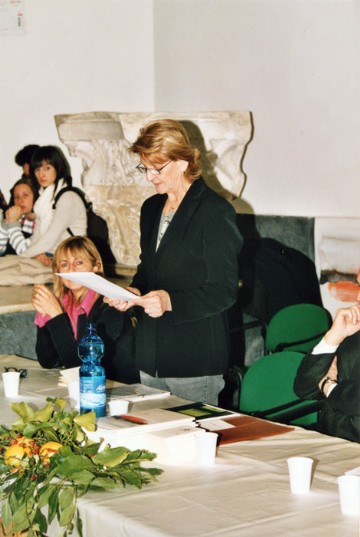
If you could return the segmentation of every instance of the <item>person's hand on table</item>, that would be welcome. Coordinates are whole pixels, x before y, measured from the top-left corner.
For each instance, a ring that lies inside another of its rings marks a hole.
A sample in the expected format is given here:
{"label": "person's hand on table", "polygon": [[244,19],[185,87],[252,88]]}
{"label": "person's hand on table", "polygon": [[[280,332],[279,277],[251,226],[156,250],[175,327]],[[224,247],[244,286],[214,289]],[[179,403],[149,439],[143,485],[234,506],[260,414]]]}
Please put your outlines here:
{"label": "person's hand on table", "polygon": [[48,254],[42,253],[43,254],[39,254],[33,258],[37,260],[45,266],[47,267],[51,265],[52,261],[52,258],[47,255]]}
{"label": "person's hand on table", "polygon": [[48,315],[52,318],[63,313],[62,307],[59,301],[52,291],[46,286],[42,284],[37,284],[33,286],[32,301],[32,305],[37,311],[43,315]]}

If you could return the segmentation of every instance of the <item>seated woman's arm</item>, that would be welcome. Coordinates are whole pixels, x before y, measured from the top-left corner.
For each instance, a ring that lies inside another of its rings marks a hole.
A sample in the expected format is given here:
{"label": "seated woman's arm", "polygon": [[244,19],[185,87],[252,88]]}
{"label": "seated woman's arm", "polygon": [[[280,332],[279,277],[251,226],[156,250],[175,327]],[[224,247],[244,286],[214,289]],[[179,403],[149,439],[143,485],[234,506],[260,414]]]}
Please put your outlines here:
{"label": "seated woman's arm", "polygon": [[17,255],[22,255],[29,247],[34,237],[34,236],[26,238],[23,233],[20,222],[14,222],[8,224],[8,240],[11,245],[15,251]]}
{"label": "seated woman's arm", "polygon": [[90,319],[95,320],[95,324],[97,332],[104,342],[105,350],[105,354],[102,363],[106,370],[107,377],[120,382],[129,383],[136,383],[140,382],[139,372],[135,365],[135,352],[134,329],[131,323],[129,313],[123,313],[103,303],[101,299],[95,306]]}
{"label": "seated woman's arm", "polygon": [[6,250],[8,242],[8,232],[7,225],[2,222],[0,226],[0,256],[3,256]]}
{"label": "seated woman's arm", "polygon": [[38,327],[37,333],[36,352],[39,362],[41,366],[48,369],[63,366],[66,368],[80,366],[81,362],[77,352],[77,344],[72,331],[69,318],[65,312],[51,319],[42,327]]}

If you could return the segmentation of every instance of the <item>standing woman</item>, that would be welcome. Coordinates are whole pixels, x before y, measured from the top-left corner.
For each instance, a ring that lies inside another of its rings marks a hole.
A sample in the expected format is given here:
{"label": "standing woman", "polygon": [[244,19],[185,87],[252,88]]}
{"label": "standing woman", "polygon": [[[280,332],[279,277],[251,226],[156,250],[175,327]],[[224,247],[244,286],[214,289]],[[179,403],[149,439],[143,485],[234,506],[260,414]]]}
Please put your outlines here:
{"label": "standing woman", "polygon": [[34,211],[36,215],[36,227],[29,246],[24,239],[19,224],[9,228],[9,242],[18,255],[37,259],[46,266],[50,265],[53,253],[60,242],[71,235],[67,229],[71,229],[72,235],[86,236],[87,220],[86,209],[80,197],[74,192],[65,192],[59,199],[56,205],[56,209],[53,209],[54,200],[57,193],[68,186],[72,186],[72,179],[68,171],[68,164],[59,149],[53,146],[42,146],[34,153],[30,165],[30,174],[39,183],[39,197],[34,206]]}
{"label": "standing woman", "polygon": [[78,283],[60,277],[55,273],[80,272],[88,272],[103,273],[103,266],[100,254],[91,240],[84,237],[70,237],[61,243],[55,252],[52,266],[54,282],[54,293],[46,285],[34,285],[32,303],[37,312],[35,319],[37,330],[36,350],[39,362],[45,368],[63,367],[67,368],[79,366],[81,362],[77,351],[78,343],[84,334],[88,323],[93,323],[98,334],[104,342],[105,352],[102,362],[108,378],[128,383],[139,382],[139,374],[135,366],[133,328],[128,314],[120,312],[104,303],[102,296]]}
{"label": "standing woman", "polygon": [[38,187],[37,182],[28,177],[23,177],[16,182],[10,191],[11,195],[9,207],[5,212],[5,219],[1,222],[0,229],[0,256],[16,253],[9,243],[9,231],[13,226],[20,227],[21,233],[26,245],[30,244],[35,224],[35,215],[33,211],[34,204],[38,196]]}
{"label": "standing woman", "polygon": [[211,404],[218,404],[218,395],[224,385],[223,375],[227,370],[229,354],[229,341],[227,311],[236,301],[238,278],[238,257],[242,244],[242,239],[237,227],[235,211],[231,205],[208,187],[200,176],[200,152],[191,146],[186,132],[181,124],[173,120],[164,119],[152,123],[141,129],[140,134],[130,150],[139,156],[140,162],[137,168],[155,188],[157,193],[145,201],[141,210],[141,248],[140,263],[129,290],[142,297],[129,302],[104,299],[109,303],[124,312],[135,304],[141,307],[136,330],[136,354],[137,366],[140,370],[142,383],[171,391],[174,395]]}

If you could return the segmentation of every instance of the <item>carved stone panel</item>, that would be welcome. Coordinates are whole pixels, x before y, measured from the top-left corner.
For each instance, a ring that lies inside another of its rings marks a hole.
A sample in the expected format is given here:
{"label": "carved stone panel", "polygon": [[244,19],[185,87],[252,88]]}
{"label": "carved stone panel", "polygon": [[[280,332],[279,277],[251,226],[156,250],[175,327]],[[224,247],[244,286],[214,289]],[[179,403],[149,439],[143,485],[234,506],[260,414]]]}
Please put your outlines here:
{"label": "carved stone panel", "polygon": [[171,118],[182,122],[188,133],[192,144],[198,147],[202,154],[203,176],[208,185],[227,199],[233,199],[240,196],[245,184],[245,175],[242,169],[242,162],[246,148],[252,137],[252,124],[250,112],[234,111],[223,112],[183,113],[135,113],[93,112],[54,116],[60,139],[67,147],[71,156],[82,158],[83,170],[81,178],[83,188],[93,203],[95,211],[105,218],[109,226],[111,247],[118,264],[134,267],[138,264],[139,246],[139,218],[141,203],[155,191],[147,184],[143,176],[137,174],[135,170],[139,158],[128,152],[128,148],[138,135],[140,128],[152,120],[162,118]]}

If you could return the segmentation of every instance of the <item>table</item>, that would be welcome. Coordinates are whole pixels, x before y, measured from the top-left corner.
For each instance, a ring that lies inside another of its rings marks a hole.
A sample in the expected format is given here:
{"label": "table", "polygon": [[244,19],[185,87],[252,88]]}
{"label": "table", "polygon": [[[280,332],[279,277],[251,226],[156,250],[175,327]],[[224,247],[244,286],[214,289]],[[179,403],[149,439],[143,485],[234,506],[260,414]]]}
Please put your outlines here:
{"label": "table", "polygon": [[[164,472],[156,482],[145,486],[140,490],[130,487],[110,492],[91,492],[79,500],[79,509],[83,521],[85,537],[183,537],[359,537],[359,519],[342,516],[339,505],[336,477],[360,465],[360,448],[358,444],[308,431],[298,428],[281,435],[226,445],[219,448],[216,463],[213,467],[164,467]],[[46,394],[61,388],[56,388],[58,370],[42,370],[37,363],[11,356],[0,356],[0,364],[28,367],[30,377],[21,381],[21,400],[27,399],[39,404]],[[315,461],[315,471],[310,495],[298,496],[290,494],[286,458],[295,455],[311,456]],[[0,385],[1,421],[14,419],[7,410]],[[52,528],[48,536],[55,537],[59,534]]]}

